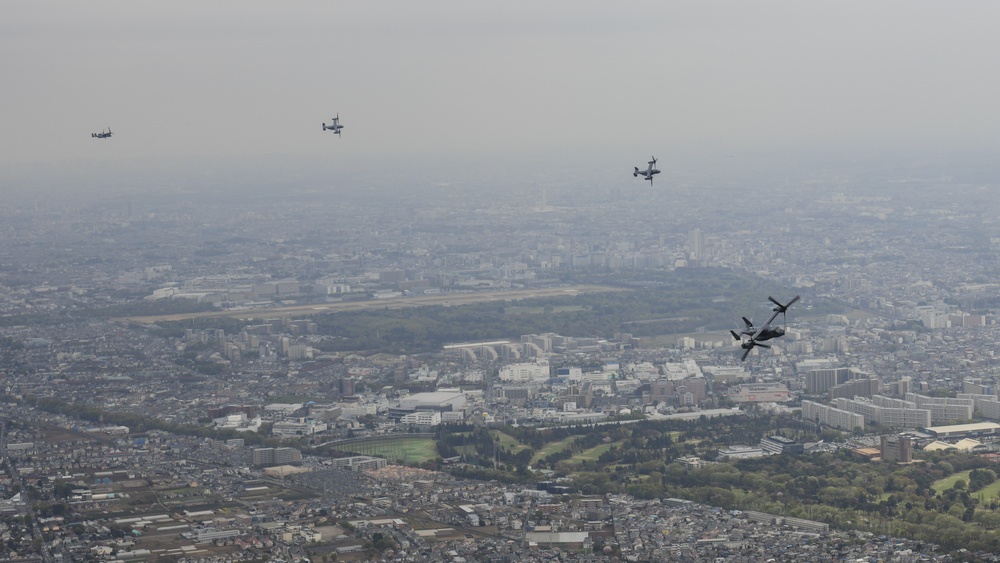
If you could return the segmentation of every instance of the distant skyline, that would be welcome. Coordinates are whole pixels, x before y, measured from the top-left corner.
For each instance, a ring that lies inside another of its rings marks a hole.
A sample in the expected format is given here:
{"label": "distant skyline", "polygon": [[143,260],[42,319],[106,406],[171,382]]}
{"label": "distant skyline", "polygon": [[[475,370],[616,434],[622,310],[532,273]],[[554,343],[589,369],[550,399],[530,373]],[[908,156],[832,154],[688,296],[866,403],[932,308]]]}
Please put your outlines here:
{"label": "distant skyline", "polygon": [[[1000,17],[1000,3],[979,1],[957,3],[909,1],[813,3],[787,1],[474,3],[457,1],[387,2],[156,2],[102,1],[4,1],[0,23],[0,63],[4,133],[0,138],[0,166],[52,162],[85,162],[112,159],[286,155],[348,163],[429,156],[439,159],[501,155],[603,154],[628,172],[654,154],[666,164],[672,151],[727,155],[751,152],[1000,151],[1000,77],[993,71],[1000,38],[993,28]],[[344,128],[342,139],[320,129],[338,111]],[[113,139],[92,139],[91,133],[112,127]]]}

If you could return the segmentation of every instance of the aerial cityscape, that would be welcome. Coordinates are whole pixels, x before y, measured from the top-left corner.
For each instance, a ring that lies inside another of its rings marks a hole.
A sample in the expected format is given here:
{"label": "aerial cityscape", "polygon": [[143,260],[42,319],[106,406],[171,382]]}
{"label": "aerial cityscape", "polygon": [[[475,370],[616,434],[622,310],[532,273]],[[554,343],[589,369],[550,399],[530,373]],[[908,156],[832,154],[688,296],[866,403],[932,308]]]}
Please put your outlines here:
{"label": "aerial cityscape", "polygon": [[61,0],[54,18],[38,3],[15,1],[0,36],[0,72],[11,79],[4,114],[17,133],[0,144],[0,562],[320,562],[1000,561],[1000,175],[994,77],[982,75],[998,42],[989,24],[1000,8],[973,1],[960,8],[961,26],[940,25],[953,14],[936,3],[921,4],[899,25],[900,3],[845,2],[843,11],[779,1],[753,8],[724,0],[725,18],[708,7],[669,2],[581,8],[562,2],[501,8],[444,1],[373,6],[307,2],[287,8],[251,1],[238,12],[218,3],[172,8],[99,0],[87,8]]}

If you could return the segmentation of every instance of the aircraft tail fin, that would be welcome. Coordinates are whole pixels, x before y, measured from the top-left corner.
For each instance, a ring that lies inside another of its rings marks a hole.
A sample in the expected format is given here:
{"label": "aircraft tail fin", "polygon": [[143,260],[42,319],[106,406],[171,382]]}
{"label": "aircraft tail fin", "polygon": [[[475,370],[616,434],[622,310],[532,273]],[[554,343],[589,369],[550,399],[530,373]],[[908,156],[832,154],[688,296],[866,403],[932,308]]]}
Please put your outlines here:
{"label": "aircraft tail fin", "polygon": [[327,129],[327,127],[324,122],[322,125],[323,131],[326,131]]}
{"label": "aircraft tail fin", "polygon": [[744,322],[747,328],[750,329],[754,326],[752,322],[746,317],[741,317]]}

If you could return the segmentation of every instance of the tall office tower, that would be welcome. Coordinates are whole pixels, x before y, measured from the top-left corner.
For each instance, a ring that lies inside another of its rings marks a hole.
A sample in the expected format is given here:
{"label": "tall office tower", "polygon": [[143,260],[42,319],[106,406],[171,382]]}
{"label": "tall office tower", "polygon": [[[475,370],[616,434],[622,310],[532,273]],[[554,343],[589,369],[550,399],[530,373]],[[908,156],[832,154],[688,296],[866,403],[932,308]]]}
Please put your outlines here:
{"label": "tall office tower", "polygon": [[687,379],[679,384],[684,387],[686,393],[692,393],[695,403],[697,404],[707,399],[707,382],[705,378],[697,377]]}
{"label": "tall office tower", "polygon": [[806,392],[810,394],[817,394],[826,392],[829,388],[856,379],[867,379],[872,376],[852,368],[829,368],[825,369],[813,370],[806,373],[805,378],[805,382]]}
{"label": "tall office tower", "polygon": [[674,382],[669,380],[659,380],[651,382],[651,396],[654,401],[663,402],[672,402],[674,398],[675,388]]}
{"label": "tall office tower", "polygon": [[900,378],[898,384],[899,396],[904,397],[911,392],[912,377],[908,376],[904,376]]}
{"label": "tall office tower", "polygon": [[700,229],[695,228],[689,231],[688,249],[691,255],[691,258],[700,260],[705,257],[704,250],[704,235]]}
{"label": "tall office tower", "polygon": [[912,453],[911,438],[897,435],[893,436],[887,436],[883,435],[881,438],[881,454],[883,461],[893,461],[903,463],[908,463],[912,461]]}
{"label": "tall office tower", "polygon": [[355,380],[350,377],[342,377],[338,379],[338,389],[342,396],[351,396],[355,394]]}

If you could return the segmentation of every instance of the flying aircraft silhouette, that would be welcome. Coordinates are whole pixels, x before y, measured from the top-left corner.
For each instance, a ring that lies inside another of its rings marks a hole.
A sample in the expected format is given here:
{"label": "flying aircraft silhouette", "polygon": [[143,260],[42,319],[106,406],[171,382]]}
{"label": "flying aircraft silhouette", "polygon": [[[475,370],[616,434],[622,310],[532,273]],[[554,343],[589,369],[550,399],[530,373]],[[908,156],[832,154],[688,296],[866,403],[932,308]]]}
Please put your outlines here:
{"label": "flying aircraft silhouette", "polygon": [[339,122],[339,112],[332,120],[332,124],[328,126],[324,122],[322,125],[324,131],[328,130],[332,131],[339,136],[341,135],[341,131],[344,127]]}
{"label": "flying aircraft silhouette", "polygon": [[[744,350],[741,361],[746,359],[753,347],[758,346],[764,348],[770,348],[770,346],[761,342],[783,336],[787,330],[781,326],[772,326],[773,321],[781,314],[784,320],[788,308],[801,298],[797,295],[786,304],[781,303],[769,296],[768,300],[775,305],[772,309],[773,313],[766,323],[760,327],[755,327],[747,317],[741,317],[747,327],[739,333],[731,330],[732,336],[741,343],[740,345]],[[749,336],[749,340],[744,340],[742,336]]]}
{"label": "flying aircraft silhouette", "polygon": [[648,166],[645,171],[641,171],[638,167],[634,167],[634,171],[633,176],[636,177],[640,175],[644,175],[644,179],[649,180],[652,186],[653,176],[660,173],[659,169],[655,169],[655,165],[657,161],[656,157],[652,157],[651,156],[652,160],[648,162]]}

